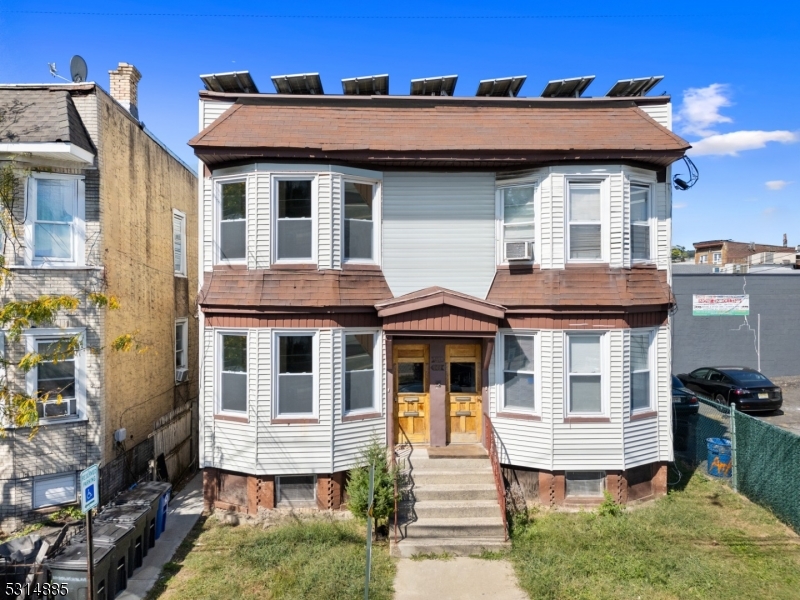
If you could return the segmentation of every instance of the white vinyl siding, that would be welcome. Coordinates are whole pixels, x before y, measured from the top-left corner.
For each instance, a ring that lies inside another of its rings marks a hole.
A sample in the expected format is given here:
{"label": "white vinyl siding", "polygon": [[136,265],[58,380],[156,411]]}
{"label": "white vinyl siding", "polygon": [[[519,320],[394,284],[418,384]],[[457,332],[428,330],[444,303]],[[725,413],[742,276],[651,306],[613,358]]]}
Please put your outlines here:
{"label": "white vinyl siding", "polygon": [[186,217],[184,213],[176,209],[173,209],[173,228],[172,232],[173,240],[173,260],[174,274],[178,276],[187,276],[186,241]]}
{"label": "white vinyl siding", "polygon": [[38,476],[33,478],[33,508],[35,509],[77,502],[77,491],[76,474],[74,471],[55,475]]}
{"label": "white vinyl siding", "polygon": [[383,272],[393,295],[398,296],[431,286],[439,286],[485,299],[495,274],[495,179],[492,173],[397,173],[389,172],[384,175],[382,192],[383,208]]}
{"label": "white vinyl siding", "polygon": [[651,104],[639,106],[639,108],[658,123],[668,129],[672,131],[672,109],[670,101],[662,104]]}
{"label": "white vinyl siding", "polygon": [[200,100],[200,129],[201,131],[212,124],[224,113],[233,106],[233,102],[220,102],[204,100]]}

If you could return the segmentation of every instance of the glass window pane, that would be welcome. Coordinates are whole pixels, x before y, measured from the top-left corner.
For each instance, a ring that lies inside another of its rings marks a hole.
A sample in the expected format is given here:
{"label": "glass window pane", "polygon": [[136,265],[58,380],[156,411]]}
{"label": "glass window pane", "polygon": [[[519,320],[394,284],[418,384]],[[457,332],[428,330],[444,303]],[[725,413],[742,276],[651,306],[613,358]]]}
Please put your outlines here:
{"label": "glass window pane", "polygon": [[424,393],[424,363],[398,363],[398,393]]}
{"label": "glass window pane", "polygon": [[222,220],[237,220],[246,218],[246,182],[236,182],[236,183],[221,184],[222,194]]}
{"label": "glass window pane", "polygon": [[365,409],[373,408],[374,383],[374,372],[371,370],[361,370],[359,371],[346,372],[345,377],[345,411],[351,411]]}
{"label": "glass window pane", "polygon": [[369,370],[373,369],[374,339],[374,334],[350,334],[345,337],[345,371]]}
{"label": "glass window pane", "polygon": [[569,411],[572,413],[599,413],[602,411],[601,390],[601,376],[597,375],[591,375],[587,376],[579,375],[570,375],[570,402]]}
{"label": "glass window pane", "polygon": [[534,375],[526,373],[515,373],[506,371],[504,374],[504,388],[505,406],[508,407],[534,409]]}
{"label": "glass window pane", "polygon": [[245,412],[247,407],[247,377],[246,373],[237,373],[223,372],[221,375],[221,409],[225,411],[234,411]]}
{"label": "glass window pane", "polygon": [[506,224],[504,227],[504,237],[505,241],[535,241],[535,224],[513,225]]}
{"label": "glass window pane", "polygon": [[304,336],[279,336],[279,373],[313,373],[313,337],[309,335]]}
{"label": "glass window pane", "polygon": [[226,260],[242,259],[246,257],[246,221],[240,220],[238,221],[222,222],[220,225],[220,255],[221,259]]}
{"label": "glass window pane", "polygon": [[604,489],[605,473],[601,472],[566,472],[566,496],[602,496]]}
{"label": "glass window pane", "polygon": [[602,259],[601,242],[601,225],[570,225],[570,258],[575,259]]}
{"label": "glass window pane", "polygon": [[372,237],[373,225],[372,221],[354,220],[346,219],[344,223],[344,243],[345,259],[372,259]]}
{"label": "glass window pane", "polygon": [[523,186],[521,187],[507,188],[503,190],[504,211],[503,215],[505,224],[519,222],[529,222],[535,220],[534,191],[534,186]]}
{"label": "glass window pane", "polygon": [[67,259],[72,258],[72,226],[52,224],[36,223],[34,227],[34,242],[35,256],[40,257],[60,258]]}
{"label": "glass window pane", "polygon": [[278,185],[278,218],[311,218],[312,214],[311,193],[311,180],[305,180],[301,181],[280,181]]}
{"label": "glass window pane", "polygon": [[632,256],[635,259],[639,259],[646,260],[650,258],[650,229],[649,225],[645,225],[633,224],[631,228],[631,234]]}
{"label": "glass window pane", "polygon": [[644,221],[648,220],[649,187],[636,186],[632,185],[631,188],[631,222]]}
{"label": "glass window pane", "polygon": [[592,335],[569,335],[570,369],[570,373],[599,373],[601,368],[600,361],[600,336]]}
{"label": "glass window pane", "polygon": [[183,337],[183,333],[184,323],[177,323],[175,332],[176,348],[177,351],[183,350],[183,346],[184,342]]}
{"label": "glass window pane", "polygon": [[645,371],[632,374],[632,409],[637,410],[651,407],[650,406],[650,396],[649,371]]}
{"label": "glass window pane", "polygon": [[56,363],[50,362],[42,362],[37,366],[38,378],[38,390],[41,395],[48,393],[54,396],[60,394],[64,397],[74,397],[75,393],[75,366],[74,361],[70,360]]}
{"label": "glass window pane", "polygon": [[534,368],[534,340],[533,336],[526,336],[504,335],[504,370],[511,371],[517,371],[521,370],[532,371]]}
{"label": "glass window pane", "polygon": [[460,363],[450,362],[450,376],[449,391],[457,393],[476,393],[476,363],[472,362],[468,363]]}
{"label": "glass window pane", "polygon": [[599,221],[601,216],[600,187],[578,187],[571,185],[569,195],[570,221]]}
{"label": "glass window pane", "polygon": [[309,218],[302,220],[279,220],[277,225],[278,227],[278,259],[308,259],[312,258],[312,222]]}
{"label": "glass window pane", "polygon": [[246,347],[247,337],[243,335],[222,335],[223,355],[223,363],[222,370],[229,372],[247,372],[247,352]]}
{"label": "glass window pane", "polygon": [[313,502],[315,498],[315,476],[280,476],[278,480],[279,495],[278,502]]}
{"label": "glass window pane", "polygon": [[374,193],[374,186],[371,184],[364,184],[345,182],[345,194],[344,219],[372,220],[372,209]]}
{"label": "glass window pane", "polygon": [[75,185],[74,181],[68,180],[54,180],[38,179],[36,184],[37,192],[37,220],[44,221],[57,221],[67,223],[71,223],[74,217],[75,199],[74,195]]}
{"label": "glass window pane", "polygon": [[279,375],[278,380],[279,391],[278,394],[278,414],[309,414],[313,413],[313,374],[298,374],[284,373]]}
{"label": "glass window pane", "polygon": [[636,333],[631,335],[631,371],[645,370],[649,369],[649,364],[648,359],[649,353],[650,337],[649,333]]}

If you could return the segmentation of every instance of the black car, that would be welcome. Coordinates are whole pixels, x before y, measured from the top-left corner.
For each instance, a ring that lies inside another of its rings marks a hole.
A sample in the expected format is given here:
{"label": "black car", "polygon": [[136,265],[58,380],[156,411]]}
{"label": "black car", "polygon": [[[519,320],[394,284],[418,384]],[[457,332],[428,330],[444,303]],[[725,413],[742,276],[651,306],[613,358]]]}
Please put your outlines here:
{"label": "black car", "polygon": [[718,403],[729,405],[735,402],[737,409],[744,411],[776,411],[782,406],[782,393],[781,388],[772,383],[767,377],[753,369],[745,367],[705,367],[696,370],[689,374],[681,374],[677,377],[689,389],[709,396]]}
{"label": "black car", "polygon": [[690,390],[685,387],[682,381],[673,375],[672,378],[672,404],[675,417],[697,414],[699,410],[699,402],[697,396]]}

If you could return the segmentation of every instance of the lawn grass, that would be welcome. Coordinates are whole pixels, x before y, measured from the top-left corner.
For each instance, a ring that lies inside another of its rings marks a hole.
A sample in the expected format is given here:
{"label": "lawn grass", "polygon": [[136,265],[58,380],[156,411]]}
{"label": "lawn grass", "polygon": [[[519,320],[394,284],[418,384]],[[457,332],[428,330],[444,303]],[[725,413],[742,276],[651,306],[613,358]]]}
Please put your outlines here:
{"label": "lawn grass", "polygon": [[591,600],[732,599],[800,599],[800,539],[766,510],[748,501],[718,482],[709,480],[699,473],[684,473],[685,488],[672,490],[666,497],[616,516],[600,516],[591,512],[573,513],[552,512],[536,514],[527,522],[516,523],[510,555],[521,586],[533,598],[545,600]]}
{"label": "lawn grass", "polygon": [[[147,599],[213,600],[282,599],[332,600],[362,598],[365,573],[365,528],[355,521],[339,521],[319,519],[291,521],[265,529],[258,526],[225,526],[211,518],[200,521],[171,562],[165,565],[159,582]],[[387,544],[374,544],[370,590],[370,599],[389,599],[393,597],[394,565],[389,556]]]}

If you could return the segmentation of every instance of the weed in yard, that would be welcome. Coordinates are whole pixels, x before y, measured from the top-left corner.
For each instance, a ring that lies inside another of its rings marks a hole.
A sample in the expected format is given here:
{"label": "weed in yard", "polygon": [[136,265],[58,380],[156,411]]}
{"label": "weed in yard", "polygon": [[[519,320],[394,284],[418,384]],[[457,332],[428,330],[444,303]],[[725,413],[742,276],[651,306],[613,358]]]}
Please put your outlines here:
{"label": "weed in yard", "polygon": [[433,560],[438,560],[447,561],[451,560],[456,557],[452,554],[447,552],[437,553],[420,553],[414,554],[409,558],[414,561]]}
{"label": "weed in yard", "polygon": [[507,557],[507,553],[503,551],[493,551],[485,549],[482,549],[480,553],[470,556],[471,558],[475,558],[485,560],[505,560]]}
{"label": "weed in yard", "polygon": [[624,507],[614,501],[612,496],[608,491],[604,491],[604,499],[598,508],[598,515],[602,517],[620,517],[623,513]]}

